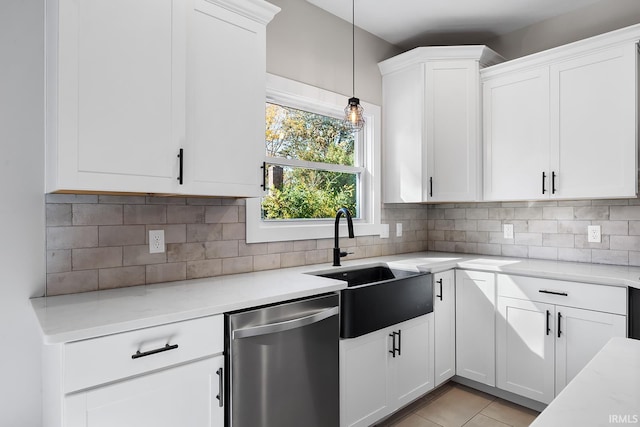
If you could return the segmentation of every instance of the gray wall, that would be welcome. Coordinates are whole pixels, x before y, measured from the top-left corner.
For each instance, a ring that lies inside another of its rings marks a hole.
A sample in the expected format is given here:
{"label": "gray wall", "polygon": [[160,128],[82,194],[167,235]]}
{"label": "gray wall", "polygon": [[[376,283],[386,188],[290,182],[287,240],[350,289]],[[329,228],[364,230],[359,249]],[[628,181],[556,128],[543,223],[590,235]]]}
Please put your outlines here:
{"label": "gray wall", "polygon": [[506,58],[511,59],[548,49],[624,27],[635,24],[640,23],[640,0],[604,0],[575,11],[541,22],[499,37],[483,41]]}
{"label": "gray wall", "polygon": [[2,63],[0,74],[0,144],[2,151],[0,158],[0,181],[2,185],[2,202],[0,206],[0,235],[3,239],[0,255],[0,371],[0,426],[28,427],[41,425],[41,398],[40,339],[28,298],[44,293],[44,165],[43,120],[44,109],[43,58],[43,24],[44,0],[3,0],[0,4],[0,56]]}
{"label": "gray wall", "polygon": [[[267,72],[348,96],[352,95],[352,39],[351,24],[332,15],[304,0],[274,0],[270,2],[282,8],[267,28]],[[400,53],[398,48],[368,33],[356,28],[356,97],[381,106],[382,98],[381,76],[377,66],[378,62]]]}

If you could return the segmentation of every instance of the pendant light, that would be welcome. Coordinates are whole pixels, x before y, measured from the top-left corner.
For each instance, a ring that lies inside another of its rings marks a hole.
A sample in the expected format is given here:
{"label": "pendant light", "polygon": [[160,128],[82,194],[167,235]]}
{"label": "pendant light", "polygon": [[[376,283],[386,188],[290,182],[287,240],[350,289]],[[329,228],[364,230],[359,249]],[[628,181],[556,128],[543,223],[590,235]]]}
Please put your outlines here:
{"label": "pendant light", "polygon": [[348,100],[348,104],[345,110],[345,115],[344,122],[352,131],[358,131],[363,128],[365,121],[363,115],[364,111],[360,103],[359,98],[355,97],[355,0],[352,0],[352,79],[353,96]]}

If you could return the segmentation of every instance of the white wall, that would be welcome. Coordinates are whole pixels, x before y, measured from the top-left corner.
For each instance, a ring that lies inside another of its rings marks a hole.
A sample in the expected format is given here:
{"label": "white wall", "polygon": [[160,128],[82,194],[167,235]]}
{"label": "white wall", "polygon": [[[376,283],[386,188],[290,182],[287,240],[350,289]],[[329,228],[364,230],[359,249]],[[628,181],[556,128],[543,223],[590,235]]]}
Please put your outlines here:
{"label": "white wall", "polygon": [[506,58],[511,59],[548,49],[572,42],[635,24],[640,23],[640,0],[603,0],[592,5],[577,10],[524,28],[484,42]]}
{"label": "white wall", "polygon": [[[351,23],[338,18],[311,4],[304,0],[268,0],[273,4],[279,6],[282,10],[267,27],[267,72],[349,96],[352,96],[352,31]],[[356,28],[356,97],[380,106],[382,101],[381,76],[376,63],[400,53],[398,48],[369,33]]]}
{"label": "white wall", "polygon": [[43,119],[44,101],[43,64],[44,0],[1,0],[0,6],[0,234],[2,241],[0,248],[0,426],[28,427],[41,425],[41,392],[40,339],[28,298],[43,295],[45,278],[44,195],[44,158]]}

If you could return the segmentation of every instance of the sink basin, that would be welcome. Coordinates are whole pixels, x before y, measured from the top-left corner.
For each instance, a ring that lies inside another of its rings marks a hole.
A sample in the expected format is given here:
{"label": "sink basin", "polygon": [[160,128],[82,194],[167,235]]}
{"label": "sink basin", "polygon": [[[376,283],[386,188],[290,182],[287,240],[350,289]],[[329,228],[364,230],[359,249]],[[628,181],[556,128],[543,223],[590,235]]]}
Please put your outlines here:
{"label": "sink basin", "polygon": [[349,287],[341,291],[340,306],[340,332],[342,338],[351,338],[363,335],[433,311],[433,288],[430,274],[389,268],[386,264],[370,264],[355,267],[321,271],[309,273],[318,276],[347,281]]}

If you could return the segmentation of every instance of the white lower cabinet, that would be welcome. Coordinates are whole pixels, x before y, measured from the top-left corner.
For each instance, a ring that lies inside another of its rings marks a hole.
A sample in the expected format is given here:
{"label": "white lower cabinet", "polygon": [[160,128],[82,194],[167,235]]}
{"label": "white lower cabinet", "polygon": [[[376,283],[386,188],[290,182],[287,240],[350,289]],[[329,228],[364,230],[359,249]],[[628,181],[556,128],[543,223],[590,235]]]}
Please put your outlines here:
{"label": "white lower cabinet", "polygon": [[456,375],[491,386],[495,386],[495,277],[494,273],[460,270],[456,270],[455,286],[456,298],[456,318]]}
{"label": "white lower cabinet", "polygon": [[222,427],[224,423],[224,397],[223,316],[217,315],[78,341],[45,346],[43,353],[44,371],[43,386],[44,416],[44,427],[135,427],[139,426],[170,427],[178,426],[201,427]]}
{"label": "white lower cabinet", "polygon": [[434,355],[435,374],[434,379],[436,387],[443,383],[455,375],[455,360],[456,339],[455,320],[455,274],[454,270],[438,273],[433,275],[434,285]]}
{"label": "white lower cabinet", "polygon": [[496,338],[497,387],[548,404],[576,375],[607,342],[611,337],[626,337],[626,290],[622,288],[515,276],[498,275],[498,304]]}
{"label": "white lower cabinet", "polygon": [[558,323],[555,327],[560,329],[560,335],[556,341],[555,355],[556,359],[556,395],[571,381],[602,348],[613,337],[626,337],[626,330],[627,320],[626,316],[609,313],[605,313],[568,307],[557,306],[556,318]]}
{"label": "white lower cabinet", "polygon": [[341,426],[369,426],[430,390],[434,388],[433,363],[433,343],[434,329],[433,314],[431,313],[396,325],[355,338],[340,340],[341,396]]}
{"label": "white lower cabinet", "polygon": [[215,396],[219,395],[219,380],[224,364],[223,356],[215,357],[126,380],[70,395],[65,397],[66,427],[132,427],[143,426],[166,427],[184,426],[197,427],[222,427],[224,423],[224,411]]}

